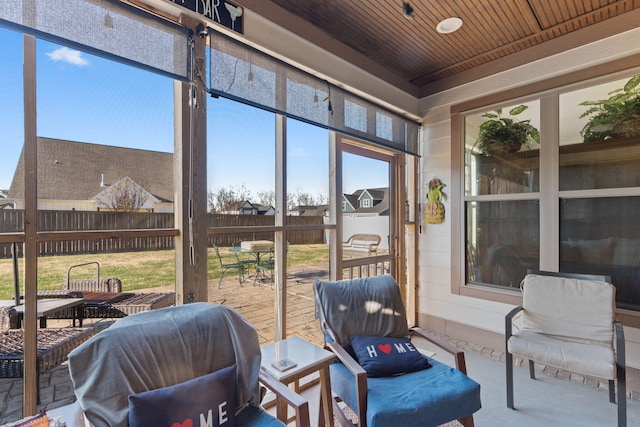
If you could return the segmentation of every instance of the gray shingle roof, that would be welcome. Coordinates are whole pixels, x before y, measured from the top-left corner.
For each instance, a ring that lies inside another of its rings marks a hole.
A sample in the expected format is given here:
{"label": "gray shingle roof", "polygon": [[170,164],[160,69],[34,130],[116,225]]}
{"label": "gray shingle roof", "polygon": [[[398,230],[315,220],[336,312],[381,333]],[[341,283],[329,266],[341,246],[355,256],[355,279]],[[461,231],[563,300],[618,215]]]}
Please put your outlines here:
{"label": "gray shingle roof", "polygon": [[[361,189],[357,190],[351,195],[344,195],[353,205],[356,210],[352,213],[387,215],[389,214],[389,188],[387,187],[381,188]],[[365,192],[369,193],[374,199],[374,205],[368,208],[360,207],[360,198]]]}
{"label": "gray shingle roof", "polygon": [[[89,200],[105,188],[100,186],[103,173],[105,185],[110,185],[126,176],[128,176],[160,200],[169,201],[173,200],[173,154],[169,153],[78,142],[39,137],[37,142],[38,154],[38,199],[75,200]],[[18,198],[24,197],[24,149],[20,157],[11,185],[8,196]]]}

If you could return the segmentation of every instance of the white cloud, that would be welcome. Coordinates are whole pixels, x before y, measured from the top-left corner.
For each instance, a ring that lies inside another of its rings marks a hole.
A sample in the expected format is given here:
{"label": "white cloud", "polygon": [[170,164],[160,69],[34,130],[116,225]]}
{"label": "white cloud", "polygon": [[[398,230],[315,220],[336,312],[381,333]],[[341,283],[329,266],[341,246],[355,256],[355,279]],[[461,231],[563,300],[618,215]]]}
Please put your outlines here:
{"label": "white cloud", "polygon": [[65,47],[61,47],[53,51],[45,54],[53,61],[58,62],[64,62],[82,67],[89,65],[89,61],[82,57],[82,52]]}

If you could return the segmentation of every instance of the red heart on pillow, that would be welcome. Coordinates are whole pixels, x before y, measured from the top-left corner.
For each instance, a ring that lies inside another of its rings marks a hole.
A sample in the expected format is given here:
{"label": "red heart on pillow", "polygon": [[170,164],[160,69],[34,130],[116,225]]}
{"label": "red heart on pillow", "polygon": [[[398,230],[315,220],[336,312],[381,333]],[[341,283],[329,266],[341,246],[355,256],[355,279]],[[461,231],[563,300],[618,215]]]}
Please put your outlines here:
{"label": "red heart on pillow", "polygon": [[173,427],[193,427],[193,421],[190,419],[186,419],[181,423],[174,423],[170,426]]}
{"label": "red heart on pillow", "polygon": [[390,344],[379,344],[378,346],[379,350],[388,355],[391,352],[392,348]]}

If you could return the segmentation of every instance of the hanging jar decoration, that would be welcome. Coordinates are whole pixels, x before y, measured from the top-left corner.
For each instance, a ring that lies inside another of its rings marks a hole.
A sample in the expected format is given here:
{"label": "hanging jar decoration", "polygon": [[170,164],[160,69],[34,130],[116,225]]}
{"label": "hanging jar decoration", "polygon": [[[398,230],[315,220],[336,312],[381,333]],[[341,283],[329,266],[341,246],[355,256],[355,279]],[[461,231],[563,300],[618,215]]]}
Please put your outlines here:
{"label": "hanging jar decoration", "polygon": [[434,178],[429,181],[428,186],[429,190],[427,194],[427,201],[425,207],[425,222],[432,224],[443,223],[445,216],[445,209],[441,199],[447,196],[442,192],[442,188],[446,186],[438,178]]}

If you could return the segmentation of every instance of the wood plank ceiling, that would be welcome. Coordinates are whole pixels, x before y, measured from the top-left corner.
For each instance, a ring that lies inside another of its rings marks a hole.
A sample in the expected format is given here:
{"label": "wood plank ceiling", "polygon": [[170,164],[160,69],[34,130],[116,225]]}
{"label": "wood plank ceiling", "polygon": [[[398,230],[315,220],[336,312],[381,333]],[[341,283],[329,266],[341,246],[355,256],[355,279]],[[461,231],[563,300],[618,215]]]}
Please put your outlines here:
{"label": "wood plank ceiling", "polygon": [[[354,62],[376,64],[370,71],[375,74],[381,69],[397,77],[397,86],[417,96],[424,96],[470,80],[586,43],[637,27],[640,23],[640,0],[408,0],[414,11],[413,20],[403,17],[403,0],[261,0],[257,2],[241,1],[237,3],[263,4],[260,8],[271,7],[271,19],[280,17],[278,24],[295,32],[301,37],[311,39],[314,32],[300,30],[302,26],[292,24],[291,13],[355,52]],[[456,16],[463,20],[462,28],[454,33],[440,34],[435,29],[440,20]]]}

